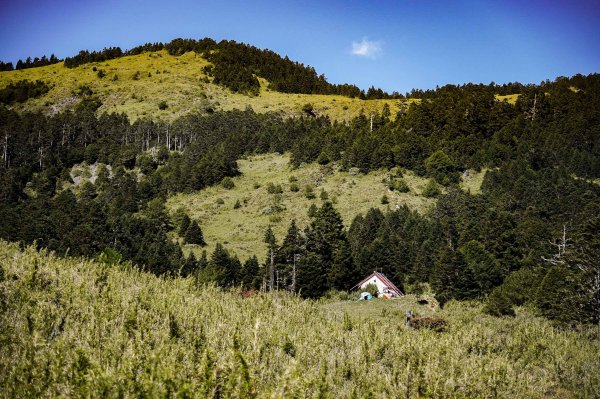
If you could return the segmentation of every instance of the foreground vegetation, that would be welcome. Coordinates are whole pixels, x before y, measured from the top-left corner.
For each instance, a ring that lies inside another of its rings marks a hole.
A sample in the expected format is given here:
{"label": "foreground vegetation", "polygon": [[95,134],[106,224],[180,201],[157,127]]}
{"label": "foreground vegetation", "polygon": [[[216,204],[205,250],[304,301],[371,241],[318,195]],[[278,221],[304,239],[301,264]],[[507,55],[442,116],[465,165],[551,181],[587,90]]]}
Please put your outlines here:
{"label": "foreground vegetation", "polygon": [[404,397],[493,398],[597,397],[600,393],[600,331],[597,326],[573,331],[558,330],[546,320],[532,316],[527,309],[519,307],[516,318],[495,318],[481,314],[480,304],[451,302],[435,315],[448,320],[447,332],[405,329],[403,314],[408,307],[424,315],[433,311],[419,306],[411,295],[399,300],[363,302],[314,301],[277,293],[242,298],[237,291],[223,291],[210,287],[196,287],[193,278],[162,279],[125,265],[111,265],[75,258],[63,259],[28,247],[21,251],[16,244],[0,243],[0,398],[56,397],[232,397],[327,398]]}

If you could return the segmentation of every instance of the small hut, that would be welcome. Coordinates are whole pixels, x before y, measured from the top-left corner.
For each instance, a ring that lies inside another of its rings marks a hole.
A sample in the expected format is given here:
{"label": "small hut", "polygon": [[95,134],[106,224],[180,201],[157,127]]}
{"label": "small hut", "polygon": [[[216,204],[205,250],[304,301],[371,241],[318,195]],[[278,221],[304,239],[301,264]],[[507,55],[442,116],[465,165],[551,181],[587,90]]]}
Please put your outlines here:
{"label": "small hut", "polygon": [[353,287],[352,290],[359,289],[365,289],[368,285],[372,284],[376,286],[378,290],[378,297],[392,298],[393,297],[400,297],[404,295],[396,285],[392,282],[382,273],[375,271]]}

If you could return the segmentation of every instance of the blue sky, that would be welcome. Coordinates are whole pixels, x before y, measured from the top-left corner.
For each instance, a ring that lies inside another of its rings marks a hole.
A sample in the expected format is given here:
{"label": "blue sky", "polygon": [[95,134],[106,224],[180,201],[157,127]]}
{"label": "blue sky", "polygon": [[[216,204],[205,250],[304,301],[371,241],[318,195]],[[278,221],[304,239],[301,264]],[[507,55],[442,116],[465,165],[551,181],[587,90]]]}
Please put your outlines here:
{"label": "blue sky", "polygon": [[432,1],[425,0],[367,1],[282,1],[204,1],[106,0],[102,1],[68,0],[0,0],[0,60],[11,61],[54,53],[61,58],[75,54],[81,49],[98,50],[112,45],[126,49],[145,42],[168,41],[176,37],[195,38],[233,39],[269,49],[313,67],[334,83],[353,83],[365,89],[372,85],[391,91],[405,92],[413,88],[425,89],[448,83],[511,82],[535,83],[560,76],[600,72],[600,1],[528,1],[524,0]]}

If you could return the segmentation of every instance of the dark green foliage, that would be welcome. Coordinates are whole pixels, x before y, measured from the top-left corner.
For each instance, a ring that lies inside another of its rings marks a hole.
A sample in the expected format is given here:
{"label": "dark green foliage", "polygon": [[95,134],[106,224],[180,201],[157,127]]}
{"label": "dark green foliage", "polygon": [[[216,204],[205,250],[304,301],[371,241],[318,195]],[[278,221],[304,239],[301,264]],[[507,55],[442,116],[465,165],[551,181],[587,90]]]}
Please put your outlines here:
{"label": "dark green foliage", "polygon": [[189,224],[184,236],[184,239],[187,244],[193,244],[202,246],[206,244],[204,240],[202,231],[197,221],[193,220]]}
{"label": "dark green foliage", "polygon": [[509,297],[506,293],[503,288],[497,287],[499,288],[494,289],[487,298],[483,311],[488,314],[499,317],[502,316],[515,316],[515,312],[513,308],[513,303]]}
{"label": "dark green foliage", "polygon": [[271,182],[270,181],[267,185],[267,192],[270,194],[279,194],[283,193],[283,190],[281,185],[279,184],[275,184]]}
{"label": "dark green foliage", "polygon": [[435,180],[429,180],[422,192],[422,195],[429,198],[436,197],[440,195],[441,191],[438,185]]}
{"label": "dark green foliage", "polygon": [[32,82],[28,80],[22,80],[15,83],[12,83],[0,90],[0,103],[4,104],[21,103],[26,101],[31,98],[35,98],[47,93],[50,89],[47,84],[39,80]]}
{"label": "dark green foliage", "polygon": [[562,322],[569,322],[576,319],[577,308],[574,299],[572,289],[577,283],[577,274],[563,265],[556,265],[551,267],[545,275],[540,284],[537,291],[535,303],[541,315]]}
{"label": "dark green foliage", "polygon": [[463,300],[476,298],[479,292],[473,273],[467,264],[461,252],[446,248],[442,250],[441,254],[437,261],[431,277],[431,285],[436,294],[436,298],[442,307],[448,300],[454,299]]}
{"label": "dark green foliage", "polygon": [[229,177],[228,176],[224,178],[221,183],[222,187],[228,190],[230,190],[234,188],[235,186],[234,181]]}
{"label": "dark green foliage", "polygon": [[64,61],[65,67],[70,68],[74,68],[78,66],[86,63],[95,62],[101,62],[120,57],[124,55],[123,51],[118,47],[109,47],[111,48],[106,48],[99,52],[94,51],[90,52],[86,50],[80,51],[76,56],[72,57],[66,57]]}
{"label": "dark green foliage", "polygon": [[158,106],[159,110],[165,110],[169,107],[168,106],[167,102],[163,100],[164,101],[159,102]]}
{"label": "dark green foliage", "polygon": [[304,191],[305,197],[308,199],[312,199],[316,198],[316,195],[314,194],[314,190],[313,186],[309,185],[306,185]]}
{"label": "dark green foliage", "polygon": [[455,171],[456,167],[454,162],[443,150],[438,150],[428,157],[424,162],[426,171],[432,176],[441,184],[445,185],[451,182],[455,182],[459,179]]}
{"label": "dark green foliage", "polygon": [[237,209],[241,208],[241,204],[239,200],[240,199],[236,200],[235,205],[234,203],[233,209]]}
{"label": "dark green foliage", "polygon": [[[61,61],[53,53],[49,58],[44,55],[41,58],[37,57],[33,58],[29,57],[24,61],[20,59],[17,61],[15,69],[18,70],[39,67],[55,64]],[[6,71],[13,70],[12,63],[4,63],[0,62],[0,70]]]}
{"label": "dark green foliage", "polygon": [[410,191],[410,189],[408,185],[404,179],[400,177],[396,178],[391,178],[388,185],[389,189],[397,191],[401,193],[405,193]]}
{"label": "dark green foliage", "polygon": [[183,277],[187,277],[192,275],[198,272],[198,263],[193,253],[190,253],[189,257],[186,259],[180,271],[180,276]]}
{"label": "dark green foliage", "polygon": [[381,198],[380,202],[384,205],[389,204],[389,198],[384,194]]}
{"label": "dark green foliage", "polygon": [[460,250],[464,256],[466,263],[471,270],[475,280],[479,286],[479,291],[483,293],[489,292],[492,288],[501,284],[504,276],[504,274],[498,261],[487,251],[481,242],[472,240],[465,244]]}
{"label": "dark green foliage", "polygon": [[259,289],[262,281],[262,277],[259,270],[259,263],[257,257],[253,256],[245,261],[241,271],[241,275],[240,282],[244,289],[252,290],[253,289]]}

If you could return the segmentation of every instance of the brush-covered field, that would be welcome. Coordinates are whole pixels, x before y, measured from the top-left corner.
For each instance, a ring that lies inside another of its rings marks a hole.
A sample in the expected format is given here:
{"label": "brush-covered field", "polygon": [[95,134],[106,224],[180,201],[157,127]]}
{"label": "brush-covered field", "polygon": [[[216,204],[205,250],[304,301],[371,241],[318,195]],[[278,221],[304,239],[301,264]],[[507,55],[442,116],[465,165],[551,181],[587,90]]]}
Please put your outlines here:
{"label": "brush-covered field", "polygon": [[483,315],[479,303],[452,303],[434,314],[449,322],[446,332],[406,329],[403,316],[406,307],[424,315],[434,311],[416,304],[415,298],[410,295],[398,300],[359,302],[333,300],[311,301],[284,294],[262,294],[244,299],[235,291],[226,292],[210,287],[196,287],[192,279],[161,279],[126,266],[111,266],[75,258],[61,259],[28,247],[21,251],[17,244],[0,243],[0,398],[78,397],[97,398],[137,397],[158,398],[369,398],[429,397],[442,398],[591,398],[600,396],[600,331],[598,327],[573,331],[555,329],[548,321],[533,316],[527,309],[517,309],[517,318],[498,318]]}
{"label": "brush-covered field", "polygon": [[[286,94],[269,90],[267,81],[259,78],[261,85],[260,95],[252,97],[235,93],[210,82],[201,69],[209,63],[202,57],[192,52],[177,56],[170,55],[164,50],[119,58],[103,62],[85,64],[72,69],[67,68],[61,63],[42,67],[0,72],[0,90],[11,83],[26,79],[31,81],[42,80],[52,88],[43,96],[14,107],[21,110],[37,110],[52,113],[70,108],[81,100],[77,96],[80,87],[87,85],[103,103],[97,113],[108,112],[126,113],[132,121],[145,117],[169,121],[189,113],[205,112],[209,108],[215,110],[244,109],[249,106],[259,113],[277,111],[289,116],[301,115],[303,106],[308,103],[312,104],[317,114],[326,115],[335,120],[349,120],[363,110],[367,114],[381,112],[386,103],[394,117],[402,106],[416,100],[363,100],[334,95]],[[165,102],[167,108],[159,109],[160,102]],[[97,74],[101,71],[105,74],[101,79]]]}
{"label": "brush-covered field", "polygon": [[[235,186],[230,190],[218,185],[189,194],[181,194],[171,197],[166,206],[173,212],[181,208],[193,219],[198,220],[211,253],[215,243],[222,243],[243,259],[256,254],[261,260],[266,254],[267,244],[262,241],[266,230],[270,224],[279,240],[284,236],[292,219],[296,219],[299,227],[304,228],[309,222],[308,211],[311,204],[322,206],[322,192],[340,213],[347,228],[358,213],[365,214],[370,208],[391,209],[404,205],[423,213],[435,206],[435,199],[423,197],[422,192],[429,179],[420,177],[407,170],[402,174],[411,191],[404,193],[389,190],[385,182],[391,172],[385,170],[353,175],[332,165],[324,166],[312,163],[296,169],[291,168],[289,154],[266,154],[249,157],[238,161],[241,175],[232,179]],[[269,193],[269,184],[281,187],[281,193]],[[307,198],[306,186],[312,187],[314,198]],[[381,198],[386,195],[388,204],[382,204]],[[468,180],[475,191],[478,184]],[[477,179],[478,174],[473,174],[470,179]],[[294,185],[299,191],[291,191]],[[239,208],[234,207],[239,200]]]}

